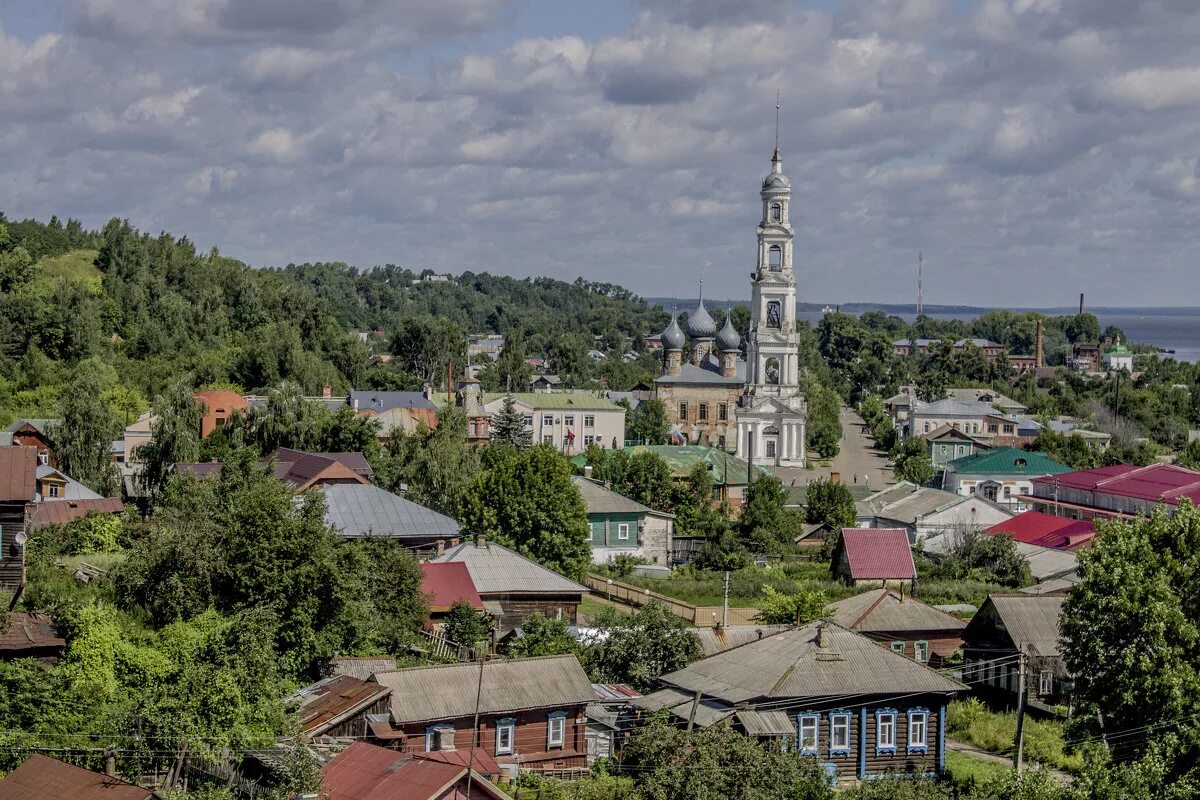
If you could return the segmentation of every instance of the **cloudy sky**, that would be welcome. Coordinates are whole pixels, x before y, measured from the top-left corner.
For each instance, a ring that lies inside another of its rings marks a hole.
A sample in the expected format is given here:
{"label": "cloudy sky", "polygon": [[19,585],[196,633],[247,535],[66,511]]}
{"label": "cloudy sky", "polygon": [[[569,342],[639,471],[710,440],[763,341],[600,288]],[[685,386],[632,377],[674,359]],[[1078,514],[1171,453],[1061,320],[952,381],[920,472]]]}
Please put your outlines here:
{"label": "cloudy sky", "polygon": [[783,101],[781,147],[793,185],[800,298],[814,302],[914,302],[916,252],[926,255],[926,303],[1069,305],[1085,290],[1092,304],[1196,305],[1200,238],[1200,3],[1190,0],[342,0],[0,0],[0,208],[11,217],[77,216],[91,227],[119,215],[152,232],[167,230],[260,266],[323,260],[613,281],[647,295],[693,296],[702,276],[709,297],[747,297],[761,176],[769,167],[776,90]]}

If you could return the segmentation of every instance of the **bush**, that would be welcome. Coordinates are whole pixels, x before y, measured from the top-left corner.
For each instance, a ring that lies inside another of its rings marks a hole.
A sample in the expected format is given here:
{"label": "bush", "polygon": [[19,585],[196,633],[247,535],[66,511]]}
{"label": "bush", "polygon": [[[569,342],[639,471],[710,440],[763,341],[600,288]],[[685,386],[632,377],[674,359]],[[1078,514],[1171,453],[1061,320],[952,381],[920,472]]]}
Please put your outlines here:
{"label": "bush", "polygon": [[120,540],[124,537],[125,527],[120,517],[105,513],[91,513],[69,523],[63,530],[64,552],[71,554],[98,552],[117,552],[120,548]]}
{"label": "bush", "polygon": [[[991,710],[974,697],[964,701],[951,702],[947,711],[947,734],[989,752],[1009,755],[1014,748],[1016,731],[1016,713],[1002,713]],[[1064,770],[1076,771],[1082,767],[1082,756],[1067,753],[1064,741],[1064,726],[1058,721],[1037,719],[1027,715],[1024,728],[1025,741],[1024,752],[1029,760]]]}
{"label": "bush", "polygon": [[614,557],[612,561],[608,566],[607,573],[613,577],[621,579],[626,578],[633,574],[634,567],[648,563],[644,558],[625,554],[621,554]]}

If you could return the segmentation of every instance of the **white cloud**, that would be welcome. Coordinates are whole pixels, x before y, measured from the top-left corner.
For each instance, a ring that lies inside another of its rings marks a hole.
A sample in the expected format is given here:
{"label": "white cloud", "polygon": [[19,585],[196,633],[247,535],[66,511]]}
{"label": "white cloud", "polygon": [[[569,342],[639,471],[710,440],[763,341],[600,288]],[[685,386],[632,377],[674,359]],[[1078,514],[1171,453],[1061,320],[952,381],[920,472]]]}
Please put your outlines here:
{"label": "white cloud", "polygon": [[262,132],[249,143],[246,148],[249,153],[282,163],[293,162],[300,158],[304,151],[302,142],[289,130],[282,128],[274,128]]}
{"label": "white cloud", "polygon": [[1113,76],[1102,83],[1097,90],[1100,96],[1118,104],[1149,111],[1200,106],[1200,67],[1165,68],[1144,67]]}

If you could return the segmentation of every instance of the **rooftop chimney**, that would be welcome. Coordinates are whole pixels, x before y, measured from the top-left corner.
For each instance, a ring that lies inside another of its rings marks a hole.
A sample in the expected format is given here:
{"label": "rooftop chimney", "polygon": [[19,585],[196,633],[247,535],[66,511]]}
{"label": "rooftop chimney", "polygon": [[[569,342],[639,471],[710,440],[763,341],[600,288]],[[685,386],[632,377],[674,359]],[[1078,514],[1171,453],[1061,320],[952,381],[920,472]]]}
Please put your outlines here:
{"label": "rooftop chimney", "polygon": [[331,384],[323,384],[322,391],[322,398],[328,399],[332,397],[332,388]]}
{"label": "rooftop chimney", "polygon": [[834,649],[830,631],[826,622],[823,621],[818,624],[817,633],[817,652],[815,657],[817,661],[842,661],[842,656]]}
{"label": "rooftop chimney", "polygon": [[486,549],[488,545],[487,544],[487,537],[483,534],[477,534],[475,538],[475,543],[476,547]]}
{"label": "rooftop chimney", "polygon": [[439,557],[443,555],[445,551],[445,541],[439,538],[436,542],[436,556]]}
{"label": "rooftop chimney", "polygon": [[1085,295],[1081,291],[1080,295],[1079,308],[1079,313],[1081,316],[1084,312],[1084,301]]}
{"label": "rooftop chimney", "polygon": [[826,624],[823,622],[818,625],[817,632],[817,644],[819,649],[824,650],[829,650],[830,644],[828,630]]}

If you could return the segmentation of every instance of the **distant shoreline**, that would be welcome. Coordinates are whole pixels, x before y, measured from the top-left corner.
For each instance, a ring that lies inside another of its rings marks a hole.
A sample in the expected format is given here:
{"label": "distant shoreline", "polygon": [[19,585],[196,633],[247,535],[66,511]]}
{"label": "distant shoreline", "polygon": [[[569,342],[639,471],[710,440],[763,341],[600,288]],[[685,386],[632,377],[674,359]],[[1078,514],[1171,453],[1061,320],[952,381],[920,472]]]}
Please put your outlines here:
{"label": "distant shoreline", "polygon": [[[962,305],[925,305],[924,310],[927,315],[979,315],[996,311],[1010,311],[1016,313],[1036,312],[1054,316],[1075,315],[1079,306],[1038,307],[985,307]],[[915,304],[891,304],[862,302],[840,303],[821,303],[797,302],[797,310],[817,313],[828,307],[838,308],[845,313],[861,313],[871,311],[882,311],[889,314],[913,316],[916,312]],[[1200,306],[1085,306],[1085,311],[1094,314],[1151,314],[1165,316],[1191,316],[1200,314]],[[665,310],[674,304],[682,311],[689,311],[698,301],[693,299],[646,297],[645,301],[650,305],[661,305]],[[720,308],[748,304],[749,299],[705,299],[708,306]]]}

